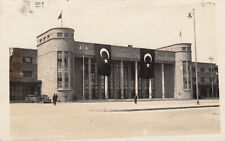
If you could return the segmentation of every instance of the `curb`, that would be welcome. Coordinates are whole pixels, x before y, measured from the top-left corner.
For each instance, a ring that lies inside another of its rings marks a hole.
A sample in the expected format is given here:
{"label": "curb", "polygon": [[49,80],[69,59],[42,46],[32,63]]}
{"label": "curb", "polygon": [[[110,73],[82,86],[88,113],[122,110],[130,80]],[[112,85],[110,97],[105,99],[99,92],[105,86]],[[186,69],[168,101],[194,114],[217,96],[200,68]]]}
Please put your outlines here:
{"label": "curb", "polygon": [[182,109],[197,108],[204,108],[217,107],[221,107],[218,105],[206,105],[202,106],[195,106],[181,107],[172,107],[158,108],[152,108],[138,109],[128,109],[114,110],[104,110],[104,112],[128,112],[143,111],[148,111],[163,110],[178,109]]}

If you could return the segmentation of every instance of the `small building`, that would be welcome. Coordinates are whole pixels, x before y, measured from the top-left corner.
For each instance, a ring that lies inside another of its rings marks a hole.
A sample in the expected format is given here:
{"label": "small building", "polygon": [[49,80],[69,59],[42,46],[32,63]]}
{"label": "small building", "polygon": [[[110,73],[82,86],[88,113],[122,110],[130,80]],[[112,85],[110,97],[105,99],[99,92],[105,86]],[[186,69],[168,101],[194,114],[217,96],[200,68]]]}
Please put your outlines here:
{"label": "small building", "polygon": [[37,50],[33,49],[14,48],[10,48],[10,69],[9,67],[10,75],[10,102],[24,102],[25,98],[27,95],[31,95],[40,96],[41,88],[41,81],[37,81]]}
{"label": "small building", "polygon": [[[218,98],[219,96],[219,89],[218,72],[218,66],[215,64],[198,62],[197,65],[198,71],[198,84],[199,94],[199,98],[203,99],[208,98]],[[192,71],[193,89],[193,94],[196,99],[196,75],[195,71],[196,71],[195,67],[195,63],[192,63]]]}

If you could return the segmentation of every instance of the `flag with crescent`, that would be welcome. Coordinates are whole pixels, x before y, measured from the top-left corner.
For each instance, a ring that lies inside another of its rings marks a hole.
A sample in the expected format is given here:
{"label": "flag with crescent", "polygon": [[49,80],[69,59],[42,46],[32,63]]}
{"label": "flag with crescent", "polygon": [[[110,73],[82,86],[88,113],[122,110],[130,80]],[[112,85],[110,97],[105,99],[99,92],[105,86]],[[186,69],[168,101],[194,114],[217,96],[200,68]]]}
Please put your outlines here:
{"label": "flag with crescent", "polygon": [[96,57],[96,61],[98,70],[98,74],[104,75],[106,76],[110,76],[111,70],[111,47],[110,45],[96,44],[95,45]]}
{"label": "flag with crescent", "polygon": [[155,54],[155,50],[149,49],[140,49],[140,70],[139,75],[141,78],[145,78],[149,79],[150,78],[154,78],[154,70]]}

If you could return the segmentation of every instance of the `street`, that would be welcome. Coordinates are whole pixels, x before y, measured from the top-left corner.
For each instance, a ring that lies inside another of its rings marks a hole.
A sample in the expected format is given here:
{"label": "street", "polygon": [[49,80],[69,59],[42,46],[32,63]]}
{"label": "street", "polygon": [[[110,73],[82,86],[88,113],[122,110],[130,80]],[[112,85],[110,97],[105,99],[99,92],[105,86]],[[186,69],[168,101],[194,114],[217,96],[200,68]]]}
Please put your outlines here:
{"label": "street", "polygon": [[[194,108],[180,109],[133,111],[128,112],[118,111],[114,111],[112,110],[125,109],[138,109],[174,106],[174,107],[195,105],[195,101],[152,101],[138,102],[138,104],[134,104],[133,102],[114,102],[82,103],[59,103],[55,106],[52,104],[20,103],[10,104],[11,138],[15,140],[34,140],[79,139],[91,139],[114,138],[142,137],[155,136],[170,136],[179,135],[202,134],[212,134],[220,132],[220,108],[216,107]],[[202,105],[209,105],[218,104],[218,100],[210,100],[202,103]]]}

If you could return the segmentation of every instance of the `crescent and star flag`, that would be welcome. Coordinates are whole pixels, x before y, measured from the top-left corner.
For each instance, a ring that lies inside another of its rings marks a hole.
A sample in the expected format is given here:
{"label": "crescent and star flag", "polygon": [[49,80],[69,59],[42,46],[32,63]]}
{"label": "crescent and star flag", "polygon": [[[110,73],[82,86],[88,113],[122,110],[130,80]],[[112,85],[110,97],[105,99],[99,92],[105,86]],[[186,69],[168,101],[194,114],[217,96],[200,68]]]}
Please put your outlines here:
{"label": "crescent and star flag", "polygon": [[155,54],[155,50],[149,49],[140,49],[140,70],[139,74],[141,78],[154,78],[154,70]]}
{"label": "crescent and star flag", "polygon": [[98,70],[98,74],[104,75],[106,76],[110,76],[111,70],[111,46],[109,45],[95,44],[96,57],[96,61]]}

